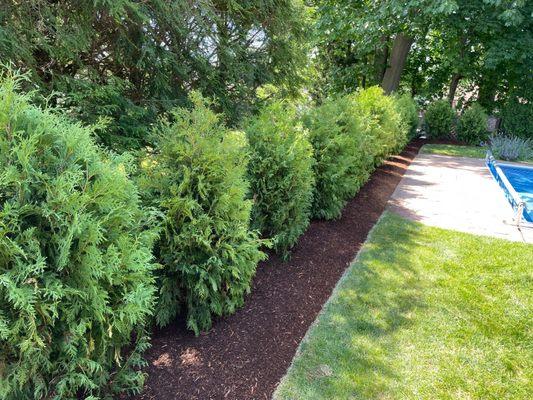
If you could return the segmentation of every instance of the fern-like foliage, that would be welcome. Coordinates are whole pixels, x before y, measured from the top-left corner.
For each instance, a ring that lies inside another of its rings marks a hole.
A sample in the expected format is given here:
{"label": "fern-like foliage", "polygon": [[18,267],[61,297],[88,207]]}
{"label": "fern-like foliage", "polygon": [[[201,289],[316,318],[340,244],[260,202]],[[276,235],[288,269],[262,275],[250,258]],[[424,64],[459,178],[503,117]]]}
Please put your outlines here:
{"label": "fern-like foliage", "polygon": [[148,202],[159,209],[162,214],[162,234],[156,250],[157,257],[164,267],[160,274],[160,294],[156,317],[158,325],[166,325],[177,313],[182,302],[186,304],[188,327],[198,333],[211,327],[212,316],[231,313],[243,303],[245,294],[250,291],[250,284],[258,263],[265,255],[259,249],[262,242],[256,233],[249,229],[249,225],[252,202],[246,199],[249,187],[246,177],[248,155],[247,142],[244,133],[228,130],[219,120],[220,116],[211,111],[207,102],[196,92],[192,92],[190,99],[194,107],[190,109],[175,109],[170,121],[162,121],[156,132],[156,148],[143,162],[144,173],[139,181],[146,194]]}
{"label": "fern-like foliage", "polygon": [[350,96],[352,103],[352,111],[360,121],[360,126],[365,135],[371,139],[366,151],[373,153],[375,160],[375,164],[378,165],[387,157],[403,148],[407,142],[409,128],[407,122],[403,120],[398,108],[398,105],[394,97],[385,95],[382,88],[377,86],[373,86],[363,90],[359,90],[354,94]]}
{"label": "fern-like foliage", "polygon": [[29,106],[27,98],[16,93],[18,78],[4,76],[0,82],[0,399],[42,399],[111,398],[120,390],[138,391],[144,380],[144,374],[136,371],[143,362],[140,354],[148,347],[144,326],[153,308],[155,290],[151,249],[154,235],[152,230],[141,231],[143,214],[135,186],[128,177],[128,158],[102,153],[93,142],[90,130],[50,112]]}

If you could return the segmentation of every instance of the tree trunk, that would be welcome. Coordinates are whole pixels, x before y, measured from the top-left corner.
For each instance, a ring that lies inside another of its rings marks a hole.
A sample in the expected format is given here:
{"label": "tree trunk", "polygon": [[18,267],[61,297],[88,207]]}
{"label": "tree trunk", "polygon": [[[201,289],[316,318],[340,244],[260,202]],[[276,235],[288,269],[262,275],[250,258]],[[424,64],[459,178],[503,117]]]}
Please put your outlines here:
{"label": "tree trunk", "polygon": [[448,98],[449,101],[452,106],[453,108],[454,106],[454,99],[458,84],[462,76],[456,73],[452,75],[452,77],[449,89]]}
{"label": "tree trunk", "polygon": [[403,34],[402,32],[396,35],[393,44],[390,59],[390,63],[385,72],[381,85],[387,95],[398,89],[401,77],[410,48],[414,40],[410,37]]}

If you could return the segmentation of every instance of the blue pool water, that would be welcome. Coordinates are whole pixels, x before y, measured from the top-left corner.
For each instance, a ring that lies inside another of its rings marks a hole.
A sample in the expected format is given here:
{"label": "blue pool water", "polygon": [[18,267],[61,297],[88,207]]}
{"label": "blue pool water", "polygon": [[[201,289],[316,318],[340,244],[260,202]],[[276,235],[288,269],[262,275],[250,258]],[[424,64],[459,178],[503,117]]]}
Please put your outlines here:
{"label": "blue pool water", "polygon": [[499,166],[515,190],[525,203],[527,208],[524,211],[524,219],[530,222],[533,222],[533,167],[519,166],[508,164],[500,163]]}

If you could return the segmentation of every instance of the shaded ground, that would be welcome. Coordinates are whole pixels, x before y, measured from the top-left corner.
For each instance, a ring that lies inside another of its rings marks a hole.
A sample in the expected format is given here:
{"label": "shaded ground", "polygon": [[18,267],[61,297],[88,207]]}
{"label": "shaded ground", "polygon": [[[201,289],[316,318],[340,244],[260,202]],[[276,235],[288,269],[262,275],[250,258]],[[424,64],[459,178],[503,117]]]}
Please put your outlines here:
{"label": "shaded ground", "polygon": [[148,372],[149,376],[143,393],[135,399],[153,400],[185,399],[189,400],[226,399],[270,399],[277,384],[286,371],[302,338],[330,295],[338,280],[353,259],[369,232],[384,210],[388,200],[406,169],[424,142],[420,140],[411,143],[401,155],[392,158],[374,172],[369,181],[346,206],[340,219],[335,221],[314,221],[295,247],[290,260],[284,263],[274,255],[259,265],[251,293],[248,297],[244,307],[235,314],[218,320],[208,334],[197,337],[184,329],[184,321],[179,321],[163,330],[154,333],[151,348],[146,355],[149,362]]}

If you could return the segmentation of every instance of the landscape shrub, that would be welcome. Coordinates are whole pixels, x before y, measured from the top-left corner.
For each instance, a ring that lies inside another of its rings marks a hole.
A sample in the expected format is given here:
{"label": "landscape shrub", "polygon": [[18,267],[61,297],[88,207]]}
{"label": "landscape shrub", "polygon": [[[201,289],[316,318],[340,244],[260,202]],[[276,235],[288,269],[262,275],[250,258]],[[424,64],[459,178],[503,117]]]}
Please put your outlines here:
{"label": "landscape shrub", "polygon": [[441,99],[430,104],[428,107],[424,117],[425,128],[426,132],[430,138],[446,138],[452,136],[456,117],[455,113],[449,102],[445,99]]}
{"label": "landscape shrub", "polygon": [[275,248],[285,256],[309,224],[314,187],[313,160],[313,149],[307,137],[307,132],[298,121],[295,108],[281,101],[277,101],[264,107],[258,115],[246,124],[246,131],[250,147],[249,175],[254,204],[252,210],[252,226],[264,235],[273,239]]}
{"label": "landscape shrub", "polygon": [[209,109],[209,105],[196,91],[190,97],[193,109],[174,109],[170,120],[162,121],[155,131],[155,149],[142,163],[143,170],[139,182],[149,204],[159,210],[162,215],[162,228],[161,237],[155,248],[156,259],[163,265],[158,278],[160,287],[159,300],[156,312],[156,320],[159,325],[166,325],[178,313],[181,302],[185,304],[187,311],[187,326],[197,333],[210,327],[212,316],[231,313],[243,303],[244,295],[249,292],[251,280],[255,272],[257,263],[265,257],[259,248],[262,242],[249,228],[252,201],[246,199],[249,187],[246,178],[248,153],[245,133],[230,131],[219,121],[220,117]]}
{"label": "landscape shrub", "polygon": [[309,129],[309,138],[314,150],[315,161],[314,170],[316,183],[312,211],[315,217],[327,219],[333,219],[339,217],[344,206],[349,198],[353,197],[360,187],[367,179],[373,165],[374,158],[373,153],[368,151],[370,147],[361,127],[359,119],[355,117],[353,103],[349,96],[328,99],[321,105],[308,111],[304,117],[304,125]]}
{"label": "landscape shrub", "polygon": [[140,354],[148,347],[144,326],[152,311],[155,291],[151,247],[155,235],[152,230],[141,231],[144,219],[136,188],[128,176],[128,159],[102,153],[93,142],[91,131],[58,115],[29,105],[27,97],[16,93],[19,79],[4,75],[0,83],[0,399],[42,399],[113,398],[118,391],[138,391],[145,377],[137,368],[144,364]]}
{"label": "landscape shrub", "polygon": [[394,97],[385,95],[382,88],[378,86],[374,86],[366,89],[357,91],[352,97],[353,111],[360,122],[360,129],[363,129],[364,135],[373,139],[369,142],[374,146],[374,151],[375,163],[379,164],[393,152],[397,151],[404,147],[408,140],[408,125],[402,120],[402,116],[398,110]]}
{"label": "landscape shrub", "polygon": [[529,161],[533,160],[533,139],[525,139],[515,136],[495,135],[490,140],[490,146],[493,154],[497,159],[501,159],[509,161]]}
{"label": "landscape shrub", "polygon": [[394,98],[402,123],[405,124],[404,129],[407,129],[408,133],[407,137],[410,141],[415,138],[417,134],[417,130],[419,122],[418,108],[416,102],[408,92],[403,94],[394,96]]}
{"label": "landscape shrub", "polygon": [[487,124],[488,116],[480,105],[475,102],[472,106],[465,110],[459,119],[457,127],[457,136],[458,140],[471,144],[478,145],[488,139],[488,129]]}
{"label": "landscape shrub", "polygon": [[508,136],[520,137],[526,139],[528,138],[533,139],[533,102],[529,102],[522,100],[515,96],[513,96],[505,104],[501,111],[501,130]]}

